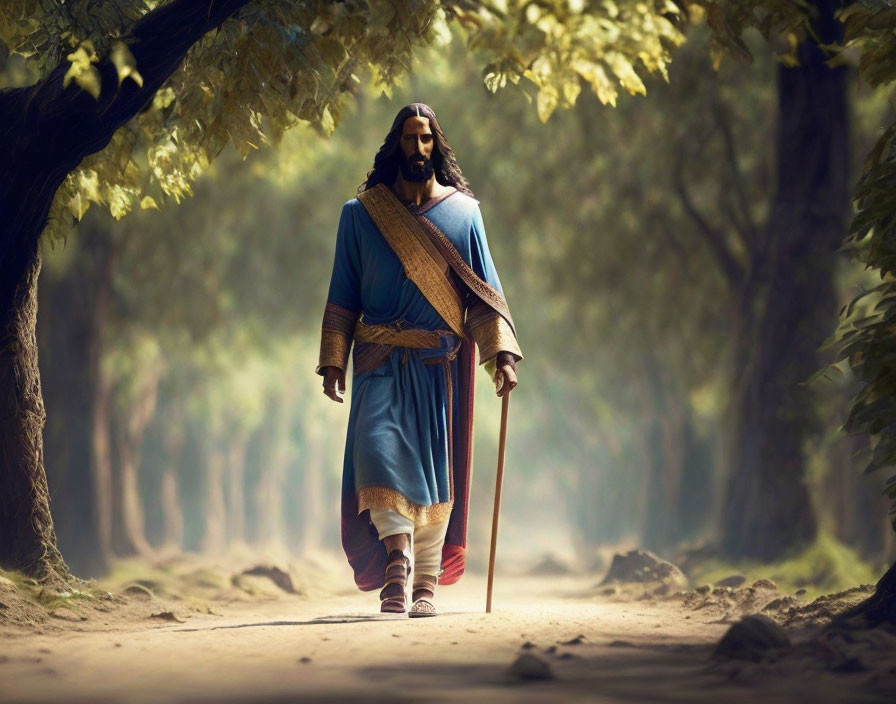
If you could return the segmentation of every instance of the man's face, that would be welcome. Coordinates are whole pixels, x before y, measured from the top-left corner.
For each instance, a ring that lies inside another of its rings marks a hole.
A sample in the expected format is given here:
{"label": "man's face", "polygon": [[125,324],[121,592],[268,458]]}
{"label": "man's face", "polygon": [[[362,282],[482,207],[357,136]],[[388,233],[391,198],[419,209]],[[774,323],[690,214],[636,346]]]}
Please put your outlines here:
{"label": "man's face", "polygon": [[434,172],[431,157],[434,144],[434,137],[431,131],[429,118],[412,116],[405,121],[401,138],[401,147],[403,158],[400,162],[400,168],[402,176],[406,181],[419,182],[424,182],[432,178]]}

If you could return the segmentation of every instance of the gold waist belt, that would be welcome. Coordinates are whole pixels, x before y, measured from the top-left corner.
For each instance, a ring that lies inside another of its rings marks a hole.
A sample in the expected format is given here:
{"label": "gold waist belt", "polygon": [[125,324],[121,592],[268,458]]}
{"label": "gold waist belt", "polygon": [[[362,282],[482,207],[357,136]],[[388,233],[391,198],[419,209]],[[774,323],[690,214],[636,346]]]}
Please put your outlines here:
{"label": "gold waist belt", "polygon": [[442,337],[446,335],[456,337],[451,330],[441,330],[433,331],[418,329],[402,329],[393,325],[369,325],[359,320],[356,326],[354,335],[356,342],[383,344],[401,347],[427,349],[438,349],[442,347]]}

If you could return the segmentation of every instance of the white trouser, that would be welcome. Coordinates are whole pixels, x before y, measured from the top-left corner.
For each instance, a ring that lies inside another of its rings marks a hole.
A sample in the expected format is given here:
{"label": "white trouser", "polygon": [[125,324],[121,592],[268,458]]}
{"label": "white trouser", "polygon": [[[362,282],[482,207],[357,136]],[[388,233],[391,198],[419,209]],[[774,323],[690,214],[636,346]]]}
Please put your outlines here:
{"label": "white trouser", "polygon": [[378,532],[378,536],[380,540],[392,535],[407,534],[411,536],[412,548],[412,555],[407,556],[413,560],[413,574],[421,574],[437,576],[441,568],[442,551],[448,524],[448,520],[416,527],[412,520],[390,509],[370,509],[370,517]]}

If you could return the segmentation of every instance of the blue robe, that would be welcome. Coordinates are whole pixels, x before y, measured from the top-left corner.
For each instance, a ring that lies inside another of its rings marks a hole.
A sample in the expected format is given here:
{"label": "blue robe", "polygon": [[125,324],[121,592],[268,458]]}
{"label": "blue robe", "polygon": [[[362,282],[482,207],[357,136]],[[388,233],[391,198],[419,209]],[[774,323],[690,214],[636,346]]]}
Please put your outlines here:
{"label": "blue robe", "polygon": [[[363,488],[383,487],[386,504],[375,508],[391,508],[421,523],[427,521],[427,511],[434,507],[449,508],[455,497],[451,469],[453,448],[449,442],[448,397],[454,398],[451,427],[457,429],[466,424],[464,403],[456,402],[466,394],[471,411],[472,389],[458,389],[458,359],[452,361],[449,375],[442,364],[427,364],[456,348],[461,339],[454,335],[443,335],[441,350],[394,347],[378,366],[354,375],[343,468],[343,502],[358,511],[352,500]],[[402,265],[359,199],[345,203],[340,218],[328,303],[372,325],[400,323],[404,329],[449,330],[449,326],[406,275]],[[449,240],[478,277],[500,292],[502,288],[488,248],[483,220],[476,200],[457,191],[423,205],[417,213],[429,219]],[[352,562],[351,535],[347,542],[344,516],[344,544]],[[359,578],[356,564],[356,580],[362,588],[377,588]],[[466,519],[464,515],[462,532],[465,537]],[[356,555],[354,562],[367,559]]]}

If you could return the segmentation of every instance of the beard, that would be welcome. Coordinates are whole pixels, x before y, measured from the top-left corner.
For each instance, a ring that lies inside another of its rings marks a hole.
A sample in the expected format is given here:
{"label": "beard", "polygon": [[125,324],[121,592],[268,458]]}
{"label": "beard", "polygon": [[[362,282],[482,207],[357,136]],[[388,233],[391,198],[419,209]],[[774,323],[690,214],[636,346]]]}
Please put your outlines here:
{"label": "beard", "polygon": [[429,158],[418,155],[413,155],[407,159],[400,159],[399,164],[401,174],[404,180],[410,182],[425,182],[432,178],[434,174],[434,168],[432,162]]}

